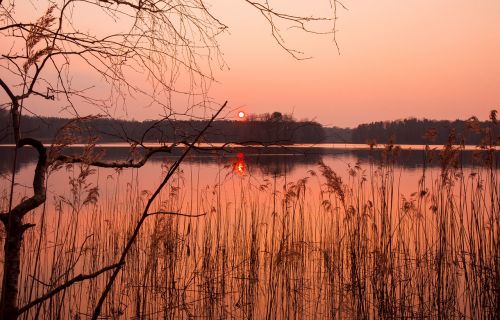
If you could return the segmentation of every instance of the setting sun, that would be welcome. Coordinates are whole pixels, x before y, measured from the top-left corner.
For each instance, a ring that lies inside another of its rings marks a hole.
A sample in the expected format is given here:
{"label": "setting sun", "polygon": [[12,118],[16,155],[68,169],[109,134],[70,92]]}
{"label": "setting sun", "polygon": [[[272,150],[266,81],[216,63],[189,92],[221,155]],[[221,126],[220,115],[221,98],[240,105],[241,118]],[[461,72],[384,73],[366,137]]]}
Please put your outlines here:
{"label": "setting sun", "polygon": [[245,117],[245,113],[242,111],[241,110],[238,114],[238,117],[241,119]]}

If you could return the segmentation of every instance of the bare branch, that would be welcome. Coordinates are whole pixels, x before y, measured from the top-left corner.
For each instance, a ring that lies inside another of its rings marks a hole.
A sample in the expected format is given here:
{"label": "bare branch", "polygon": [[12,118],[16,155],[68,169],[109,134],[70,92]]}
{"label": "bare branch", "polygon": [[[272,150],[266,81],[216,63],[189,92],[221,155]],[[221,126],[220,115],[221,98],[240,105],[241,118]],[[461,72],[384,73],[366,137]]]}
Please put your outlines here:
{"label": "bare branch", "polygon": [[[271,33],[277,44],[294,58],[300,60],[310,59],[312,57],[304,56],[304,52],[294,49],[287,45],[282,33],[279,28],[277,20],[291,24],[292,24],[291,28],[297,28],[307,33],[318,34],[333,34],[333,40],[337,47],[338,48],[335,36],[337,15],[337,4],[344,5],[336,0],[331,0],[330,3],[333,10],[333,17],[323,16],[318,17],[312,16],[302,16],[290,14],[275,9],[271,7],[268,1],[264,1],[264,3],[248,0],[243,0],[259,11],[261,14],[267,21],[271,29]],[[309,24],[313,22],[329,22],[334,24],[331,30],[323,31],[316,31],[310,28]]]}
{"label": "bare branch", "polygon": [[157,211],[157,212],[148,213],[147,215],[149,216],[156,215],[169,215],[185,217],[191,218],[195,218],[204,216],[208,213],[196,214],[184,214],[176,212],[161,211]]}
{"label": "bare branch", "polygon": [[4,90],[7,94],[11,100],[11,111],[13,124],[14,138],[16,143],[18,143],[20,139],[19,121],[20,119],[19,111],[20,107],[19,104],[19,100],[18,100],[10,89],[8,85],[0,78],[0,85]]}
{"label": "bare branch", "polygon": [[[162,182],[157,188],[150,198],[149,198],[142,215],[122,252],[121,256],[118,262],[121,265],[114,271],[101,295],[92,315],[92,320],[97,320],[101,312],[101,309],[104,302],[113,285],[116,278],[123,265],[130,249],[135,241],[144,222],[149,215],[148,211],[156,198],[175,172],[184,159],[192,148],[191,144],[169,169],[165,177]],[[227,100],[211,118],[207,124],[199,133],[193,141],[194,145],[206,131],[221,112],[227,106]]]}
{"label": "bare branch", "polygon": [[120,264],[114,264],[103,268],[93,273],[87,274],[80,274],[50,291],[38,298],[30,302],[24,306],[19,309],[18,315],[20,315],[27,311],[31,308],[49,299],[61,291],[71,286],[76,283],[95,278],[107,271],[120,267]]}
{"label": "bare branch", "polygon": [[46,149],[40,141],[30,138],[24,138],[18,141],[17,147],[20,148],[24,146],[29,145],[33,147],[38,151],[39,157],[37,164],[33,181],[33,185],[34,195],[31,197],[23,201],[11,210],[7,215],[20,219],[28,212],[36,208],[44,202],[46,198],[45,182],[46,168],[47,156]]}
{"label": "bare branch", "polygon": [[148,152],[143,156],[141,160],[135,162],[131,160],[129,161],[112,161],[108,162],[102,161],[90,161],[87,159],[80,157],[73,157],[65,155],[59,155],[52,163],[58,162],[69,163],[84,163],[91,166],[107,168],[139,168],[143,166],[148,160],[151,156],[157,153],[170,153],[173,147],[167,146],[162,147],[149,148]]}

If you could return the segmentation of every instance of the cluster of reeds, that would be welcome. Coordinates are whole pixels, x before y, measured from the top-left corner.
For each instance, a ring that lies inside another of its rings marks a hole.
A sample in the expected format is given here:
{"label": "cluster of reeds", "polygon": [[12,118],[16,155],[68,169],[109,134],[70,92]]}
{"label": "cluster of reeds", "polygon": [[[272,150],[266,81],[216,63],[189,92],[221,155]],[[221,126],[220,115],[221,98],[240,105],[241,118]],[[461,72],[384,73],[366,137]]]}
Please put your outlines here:
{"label": "cluster of reeds", "polygon": [[[333,318],[375,319],[380,318],[453,318],[498,319],[500,296],[500,189],[494,151],[484,150],[473,167],[461,167],[459,147],[449,144],[441,153],[442,169],[431,169],[424,164],[418,180],[410,193],[402,188],[405,171],[398,166],[397,149],[389,145],[380,159],[347,167],[345,172],[337,172],[323,162],[305,177],[291,180],[291,175],[273,175],[262,179],[249,175],[242,177],[220,169],[217,184],[210,186],[199,186],[192,174],[179,172],[163,192],[155,205],[158,212],[207,212],[205,216],[198,218],[156,214],[149,217],[127,258],[127,262],[106,301],[102,315],[111,318],[162,319],[217,318],[278,319]],[[149,193],[141,189],[138,171],[112,173],[103,170],[92,172],[84,166],[75,165],[53,174],[70,177],[71,191],[56,195],[34,214],[31,222],[36,224],[25,237],[19,306],[23,305],[68,279],[81,273],[86,274],[116,262],[145,205]],[[59,319],[88,318],[109,275],[104,275],[69,287],[46,301],[22,314],[22,318]],[[198,191],[192,193],[193,182]]]}

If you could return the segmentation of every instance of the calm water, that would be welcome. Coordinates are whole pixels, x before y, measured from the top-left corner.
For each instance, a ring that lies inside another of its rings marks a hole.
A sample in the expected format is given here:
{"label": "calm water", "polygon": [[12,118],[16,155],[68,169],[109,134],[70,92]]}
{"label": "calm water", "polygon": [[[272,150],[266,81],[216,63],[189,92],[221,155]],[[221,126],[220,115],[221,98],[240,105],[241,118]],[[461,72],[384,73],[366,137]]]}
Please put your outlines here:
{"label": "calm water", "polygon": [[[383,163],[389,163],[394,170],[394,174],[397,179],[398,189],[406,194],[416,191],[424,169],[431,179],[441,173],[440,147],[432,146],[430,151],[424,152],[424,146],[401,146],[404,148],[386,160],[383,145],[374,150],[365,145],[339,145],[334,148],[328,148],[332,145],[299,145],[262,148],[258,147],[230,148],[223,152],[193,151],[179,168],[179,175],[184,190],[193,190],[187,192],[190,199],[195,198],[195,190],[212,186],[229,184],[246,179],[258,185],[275,178],[279,180],[293,181],[310,176],[311,172],[319,169],[318,163],[322,161],[344,179],[349,179],[349,170],[358,165],[363,169],[364,175],[370,167],[376,167]],[[112,169],[94,168],[95,172],[89,176],[88,181],[102,190],[102,186],[108,187],[111,180],[119,177],[121,186],[130,183],[138,184],[138,189],[151,191],[162,181],[162,174],[179,156],[183,149],[178,148],[170,154],[157,154],[141,169],[127,169],[117,172]],[[36,153],[27,147],[19,152],[16,179],[18,194],[29,194],[36,161]],[[48,191],[57,195],[62,195],[70,191],[67,182],[74,177],[74,172],[61,169],[50,174],[48,181]],[[108,144],[96,147],[95,154],[102,154],[102,160],[115,160],[130,159],[130,153],[124,144]],[[481,167],[481,157],[485,155],[472,146],[467,146],[466,151],[458,154],[459,165],[471,173],[476,168]],[[12,168],[13,147],[0,147],[2,158],[0,162],[0,174],[8,176]],[[67,148],[66,154],[80,155],[84,149],[80,147]],[[6,180],[4,180],[2,186],[6,190]],[[494,152],[495,159],[500,152]]]}
{"label": "calm water", "polygon": [[[433,146],[431,151],[424,153],[424,146],[402,146],[404,149],[388,159],[384,159],[384,150],[372,149],[365,145],[343,145],[343,148],[328,148],[329,145],[294,145],[294,146],[261,148],[259,147],[231,148],[223,152],[193,151],[179,168],[179,178],[189,199],[193,199],[201,188],[227,186],[230,190],[235,181],[247,180],[257,185],[276,179],[291,182],[311,175],[311,171],[318,171],[320,160],[330,167],[344,179],[349,179],[349,170],[357,165],[361,167],[365,175],[370,166],[374,169],[382,163],[389,163],[393,167],[398,189],[405,195],[417,190],[419,181],[425,168],[428,175],[434,177],[441,172],[440,150],[439,146]],[[162,181],[162,175],[179,156],[183,149],[178,149],[169,154],[156,154],[143,168],[119,170],[96,168],[88,178],[88,182],[98,187],[102,191],[104,187],[110,187],[111,182],[119,178],[118,186],[112,184],[113,188],[119,188],[129,184],[137,184],[137,188],[146,191],[152,191]],[[29,195],[36,161],[36,153],[27,147],[19,152],[16,179],[16,195]],[[48,182],[48,192],[57,195],[64,195],[71,191],[67,182],[75,176],[74,170],[60,169],[51,173]],[[102,160],[121,160],[130,158],[130,151],[122,144],[107,144],[96,148],[95,154],[103,154]],[[13,159],[13,147],[0,147],[2,158],[0,162],[0,172],[8,179],[3,181],[2,187],[6,193]],[[460,152],[459,159],[460,165],[471,171],[480,166],[480,160],[475,159],[473,151]],[[66,154],[80,155],[83,147],[68,148]],[[310,188],[317,189],[322,182],[318,182]],[[471,145],[466,150],[475,150]]]}
{"label": "calm water", "polygon": [[[236,148],[223,152],[192,152],[155,202],[153,210],[205,215],[199,218],[154,215],[148,219],[107,302],[103,315],[113,318],[175,319],[180,318],[327,318],[434,317],[438,314],[453,317],[491,316],[495,297],[489,295],[487,273],[471,271],[468,265],[480,265],[475,258],[481,256],[481,269],[494,270],[496,249],[498,245],[498,166],[483,166],[488,153],[458,152],[454,165],[444,165],[440,150],[425,152],[421,146],[395,153],[352,146],[340,148],[289,146],[268,148]],[[28,221],[38,224],[25,235],[20,305],[32,300],[49,289],[80,273],[90,273],[116,261],[147,200],[182,150],[176,150],[171,154],[154,156],[143,168],[118,170],[87,167],[83,165],[65,166],[49,173],[46,205],[28,216]],[[108,275],[76,285],[26,313],[26,317],[57,318],[88,317]],[[31,195],[30,185],[35,165],[35,153],[23,149],[18,158],[15,192],[16,199]],[[4,210],[8,203],[12,148],[0,146],[1,205]],[[121,145],[99,147],[107,160],[125,159],[130,155]],[[67,153],[79,154],[83,148],[70,148]],[[492,282],[499,275],[491,271]],[[327,167],[336,173],[332,179]],[[496,164],[497,150],[492,157]]]}

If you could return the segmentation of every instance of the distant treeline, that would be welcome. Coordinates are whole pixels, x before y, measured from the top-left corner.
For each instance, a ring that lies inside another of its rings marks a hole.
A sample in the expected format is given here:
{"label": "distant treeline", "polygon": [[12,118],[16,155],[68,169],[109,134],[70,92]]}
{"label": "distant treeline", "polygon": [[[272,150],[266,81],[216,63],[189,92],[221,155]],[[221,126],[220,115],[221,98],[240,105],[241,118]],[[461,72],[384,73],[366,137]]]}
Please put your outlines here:
{"label": "distant treeline", "polygon": [[[325,127],[314,121],[297,121],[290,116],[275,112],[258,117],[251,117],[246,121],[215,121],[203,137],[203,141],[208,142],[261,143],[265,144],[274,143],[279,144],[302,143],[339,143],[384,144],[388,143],[409,144],[446,144],[451,137],[454,143],[479,144],[487,137],[491,137],[497,145],[500,131],[495,121],[480,121],[476,119],[448,121],[447,120],[409,119],[361,124],[354,128]],[[99,142],[121,142],[125,141],[166,142],[192,141],[193,137],[207,124],[207,120],[179,120],[147,121],[142,122],[118,120],[106,118],[87,118],[73,120],[51,117],[37,117],[25,116],[21,125],[24,136],[32,136],[47,142],[52,142],[55,136],[65,141],[86,142],[89,137],[97,137]],[[0,109],[0,143],[12,143],[11,120],[9,113]]]}
{"label": "distant treeline", "polygon": [[[27,116],[22,118],[21,128],[24,136],[35,137],[45,142],[53,142],[55,137],[65,141],[86,142],[89,137],[98,137],[98,142],[116,142],[131,141],[154,142],[191,142],[196,135],[208,124],[208,120],[172,120],[166,119],[162,121],[128,121],[105,118],[84,118],[71,121],[67,119],[48,117],[33,117]],[[226,142],[241,143],[286,144],[297,143],[320,143],[325,141],[325,134],[323,128],[319,123],[311,121],[296,121],[291,118],[276,112],[260,118],[246,121],[231,121],[223,120],[214,122],[203,136],[203,142],[222,143]],[[12,143],[13,139],[10,128],[11,120],[8,112],[0,109],[0,143]]]}
{"label": "distant treeline", "polygon": [[411,118],[402,120],[381,122],[374,122],[367,124],[362,124],[352,130],[351,141],[354,143],[375,143],[384,144],[388,143],[405,144],[445,144],[449,142],[459,144],[463,143],[473,145],[477,145],[492,139],[492,142],[498,144],[500,132],[496,121],[478,121],[475,117],[468,120],[457,120],[453,121],[420,119]]}

